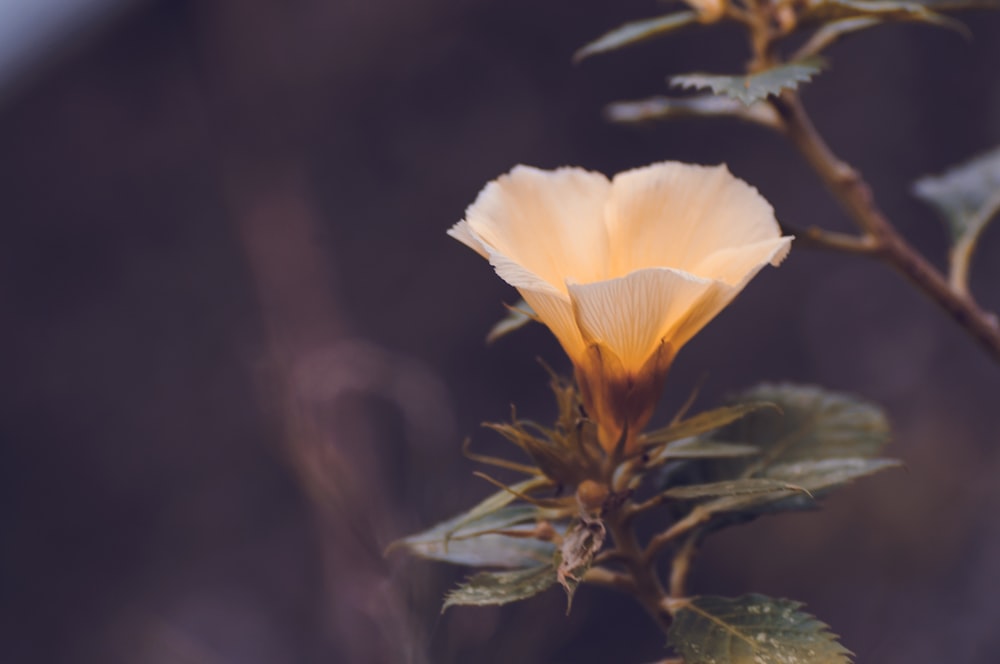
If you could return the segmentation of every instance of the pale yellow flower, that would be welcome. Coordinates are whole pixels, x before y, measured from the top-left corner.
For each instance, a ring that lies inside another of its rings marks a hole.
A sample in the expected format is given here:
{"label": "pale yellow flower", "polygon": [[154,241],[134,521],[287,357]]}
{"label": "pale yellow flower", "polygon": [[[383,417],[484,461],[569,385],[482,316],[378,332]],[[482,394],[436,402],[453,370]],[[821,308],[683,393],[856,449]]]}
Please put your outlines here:
{"label": "pale yellow flower", "polygon": [[792,237],[782,237],[771,206],[753,187],[731,175],[725,166],[710,167],[666,162],[620,173],[610,181],[603,175],[572,167],[546,171],[520,165],[487,185],[449,234],[487,258],[505,281],[517,288],[539,318],[554,333],[575,366],[576,376],[588,415],[597,422],[601,445],[610,452],[623,440],[627,454],[635,450],[635,437],[650,419],[667,371],[678,350],[721,311],[765,264],[778,265],[788,251]]}

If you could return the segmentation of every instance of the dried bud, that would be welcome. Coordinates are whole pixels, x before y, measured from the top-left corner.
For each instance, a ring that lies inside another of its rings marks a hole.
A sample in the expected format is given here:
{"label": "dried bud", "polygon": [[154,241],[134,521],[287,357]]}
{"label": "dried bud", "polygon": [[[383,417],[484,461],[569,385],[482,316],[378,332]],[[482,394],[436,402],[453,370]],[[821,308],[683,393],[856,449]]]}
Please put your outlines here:
{"label": "dried bud", "polygon": [[609,488],[605,485],[588,479],[583,481],[578,485],[576,493],[577,500],[582,509],[588,512],[593,512],[597,511],[601,508],[609,493]]}

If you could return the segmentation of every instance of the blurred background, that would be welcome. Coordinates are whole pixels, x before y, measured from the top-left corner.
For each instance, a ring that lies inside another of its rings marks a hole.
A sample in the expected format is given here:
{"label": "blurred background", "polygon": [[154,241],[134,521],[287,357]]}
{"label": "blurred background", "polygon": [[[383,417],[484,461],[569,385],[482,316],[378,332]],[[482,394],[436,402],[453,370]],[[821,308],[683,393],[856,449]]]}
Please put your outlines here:
{"label": "blurred background", "polygon": [[[569,59],[577,47],[617,24],[662,11],[652,0],[605,3],[564,0],[191,0],[8,0],[0,3],[0,292],[4,311],[0,435],[0,661],[8,663],[537,662],[645,662],[664,657],[663,637],[629,599],[583,588],[568,619],[558,590],[503,609],[438,609],[462,570],[381,552],[391,540],[450,516],[491,491],[459,451],[467,435],[481,452],[506,452],[478,423],[507,417],[510,404],[543,421],[553,413],[538,356],[565,371],[568,365],[545,329],[530,328],[486,348],[483,335],[516,297],[479,257],[444,235],[487,181],[520,162],[548,168],[570,163],[609,173],[663,159],[720,163],[758,187],[790,224],[848,229],[840,211],[789,147],[761,129],[724,121],[688,121],[639,129],[610,126],[600,116],[604,103],[665,92],[664,76],[694,70],[733,72],[748,56],[737,31],[705,28],[573,66]],[[852,392],[885,405],[896,430],[889,452],[909,467],[834,494],[821,513],[766,518],[710,539],[690,584],[698,591],[732,595],[753,591],[799,599],[837,631],[862,664],[993,663],[1000,661],[1000,433],[1000,372],[958,327],[881,264],[798,249],[779,270],[766,270],[739,299],[683,351],[668,382],[663,413],[671,413],[706,373],[700,408],[761,380],[795,380]],[[806,89],[803,99],[833,147],[865,173],[890,217],[940,265],[946,236],[937,218],[908,194],[909,182],[1000,143],[1000,14],[966,13],[975,40],[917,25],[894,25],[857,36],[831,50],[832,68]],[[987,309],[1000,310],[1000,232],[987,232],[971,285]]]}

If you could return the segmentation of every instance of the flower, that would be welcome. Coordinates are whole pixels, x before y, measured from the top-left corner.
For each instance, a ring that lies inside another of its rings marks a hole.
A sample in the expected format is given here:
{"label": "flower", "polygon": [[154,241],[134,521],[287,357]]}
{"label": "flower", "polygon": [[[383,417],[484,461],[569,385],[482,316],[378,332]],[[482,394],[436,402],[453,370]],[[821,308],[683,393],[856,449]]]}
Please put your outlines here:
{"label": "flower", "polygon": [[573,363],[584,406],[597,425],[601,446],[610,453],[623,442],[626,455],[636,451],[636,437],[651,417],[669,368],[678,350],[740,293],[752,277],[767,263],[778,265],[788,252],[792,237],[782,237],[771,206],[753,187],[730,174],[724,165],[709,167],[672,162],[664,162],[620,173],[610,181],[602,174],[569,167],[548,171],[520,165],[487,185],[448,233],[488,259],[500,277],[518,290],[540,320],[554,333]]}

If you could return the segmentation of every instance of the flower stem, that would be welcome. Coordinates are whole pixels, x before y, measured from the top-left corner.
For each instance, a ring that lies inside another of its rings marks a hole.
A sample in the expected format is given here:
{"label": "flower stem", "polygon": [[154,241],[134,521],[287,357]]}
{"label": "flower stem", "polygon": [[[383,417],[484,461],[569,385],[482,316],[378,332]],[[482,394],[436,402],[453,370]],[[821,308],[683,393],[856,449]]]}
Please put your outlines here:
{"label": "flower stem", "polygon": [[[864,243],[865,253],[879,259],[893,267],[929,298],[949,314],[996,362],[1000,363],[1000,325],[995,317],[982,309],[967,293],[953,287],[945,276],[903,238],[875,203],[871,190],[859,172],[841,160],[832,152],[816,129],[797,96],[792,90],[771,101],[783,121],[785,133],[864,233],[857,241]],[[824,242],[827,248],[858,252],[855,242],[844,243],[841,235],[836,242]],[[822,232],[819,239],[828,234]]]}
{"label": "flower stem", "polygon": [[665,600],[668,596],[656,571],[655,562],[647,559],[630,522],[627,511],[619,509],[606,516],[605,522],[614,540],[615,548],[625,566],[632,583],[631,592],[665,634],[671,625],[671,616],[665,608]]}

